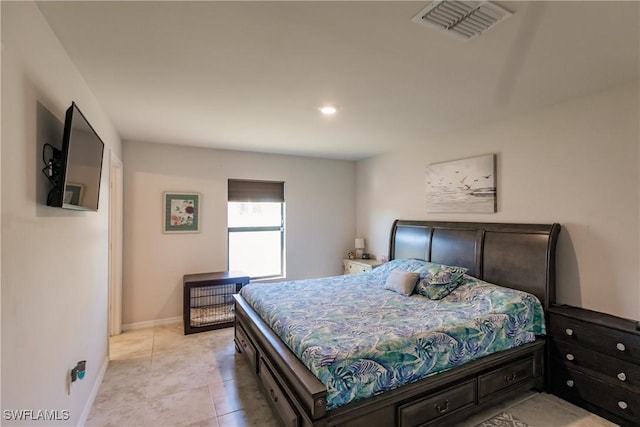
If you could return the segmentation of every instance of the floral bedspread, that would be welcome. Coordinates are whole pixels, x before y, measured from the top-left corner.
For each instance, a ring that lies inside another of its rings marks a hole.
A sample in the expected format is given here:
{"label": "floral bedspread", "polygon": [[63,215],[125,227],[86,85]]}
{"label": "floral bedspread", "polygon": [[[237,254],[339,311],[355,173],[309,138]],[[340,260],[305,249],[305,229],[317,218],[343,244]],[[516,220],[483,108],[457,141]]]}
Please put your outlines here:
{"label": "floral bedspread", "polygon": [[437,301],[415,294],[409,297],[383,289],[384,276],[374,272],[325,278],[265,284],[254,283],[243,287],[241,294],[266,322],[321,382],[327,386],[328,410],[390,390],[492,353],[534,341],[536,335],[545,335],[545,326],[542,306],[535,296],[483,282],[470,276],[448,296]]}

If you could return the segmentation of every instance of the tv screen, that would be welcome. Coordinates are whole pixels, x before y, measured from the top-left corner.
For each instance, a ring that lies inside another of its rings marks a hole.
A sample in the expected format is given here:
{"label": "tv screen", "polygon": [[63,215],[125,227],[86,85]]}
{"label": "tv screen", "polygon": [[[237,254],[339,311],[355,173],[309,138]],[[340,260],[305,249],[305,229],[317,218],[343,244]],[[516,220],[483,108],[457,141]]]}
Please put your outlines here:
{"label": "tv screen", "polygon": [[50,205],[70,209],[97,211],[98,207],[104,144],[75,103],[73,103],[66,113],[62,146],[59,162],[59,169],[53,191]]}

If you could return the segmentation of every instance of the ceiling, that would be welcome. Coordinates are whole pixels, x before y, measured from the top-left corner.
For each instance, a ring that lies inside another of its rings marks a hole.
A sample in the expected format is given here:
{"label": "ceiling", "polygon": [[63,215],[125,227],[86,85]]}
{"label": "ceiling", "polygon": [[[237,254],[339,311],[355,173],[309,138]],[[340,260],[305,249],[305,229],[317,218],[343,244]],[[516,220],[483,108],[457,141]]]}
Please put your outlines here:
{"label": "ceiling", "polygon": [[[639,79],[640,2],[495,2],[515,14],[473,40],[463,41],[410,21],[428,2],[303,1],[151,2],[44,1],[38,6],[123,139],[342,159],[358,160],[408,144],[421,144],[438,135],[493,121]],[[319,114],[318,107],[327,103],[337,105],[338,113],[330,118]]]}

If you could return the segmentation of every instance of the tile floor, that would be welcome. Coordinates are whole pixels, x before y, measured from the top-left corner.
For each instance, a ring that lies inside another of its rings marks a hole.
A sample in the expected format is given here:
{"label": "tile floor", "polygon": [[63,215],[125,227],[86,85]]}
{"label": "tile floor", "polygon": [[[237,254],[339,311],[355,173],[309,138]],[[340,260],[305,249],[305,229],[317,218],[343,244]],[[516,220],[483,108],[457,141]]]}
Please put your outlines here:
{"label": "tile floor", "polygon": [[[127,332],[112,338],[110,344],[111,360],[87,421],[87,426],[147,426],[270,427],[279,425],[243,357],[235,352],[232,328],[184,336],[181,323],[165,326]],[[530,392],[492,408],[465,421],[459,427],[473,426],[507,409],[516,417],[533,427],[605,427],[613,424],[551,395]]]}

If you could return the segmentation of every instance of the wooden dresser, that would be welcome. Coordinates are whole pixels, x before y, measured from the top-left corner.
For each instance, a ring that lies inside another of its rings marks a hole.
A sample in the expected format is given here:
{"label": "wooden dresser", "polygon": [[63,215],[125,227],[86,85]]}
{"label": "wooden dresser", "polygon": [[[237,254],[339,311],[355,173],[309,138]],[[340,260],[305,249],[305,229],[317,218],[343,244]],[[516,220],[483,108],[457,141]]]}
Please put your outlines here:
{"label": "wooden dresser", "polygon": [[623,426],[640,426],[640,334],[634,321],[583,309],[567,306],[550,306],[549,311],[549,386],[552,393],[564,399]]}

